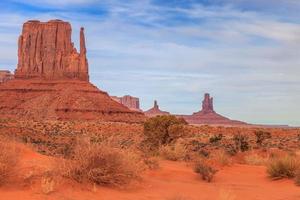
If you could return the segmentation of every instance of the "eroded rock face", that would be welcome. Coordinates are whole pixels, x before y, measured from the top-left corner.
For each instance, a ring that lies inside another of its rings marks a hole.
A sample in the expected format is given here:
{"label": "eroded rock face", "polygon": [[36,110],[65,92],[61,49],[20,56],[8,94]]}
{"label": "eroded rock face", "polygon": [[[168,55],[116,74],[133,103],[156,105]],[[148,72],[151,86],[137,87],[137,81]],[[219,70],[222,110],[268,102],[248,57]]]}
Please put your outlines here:
{"label": "eroded rock face", "polygon": [[14,79],[14,75],[9,71],[7,70],[0,70],[0,83],[4,83],[10,80]]}
{"label": "eroded rock face", "polygon": [[145,115],[149,117],[153,117],[161,115],[170,115],[170,113],[165,111],[160,110],[159,106],[156,100],[155,99],[153,107],[150,109],[144,112]]}
{"label": "eroded rock face", "polygon": [[71,31],[72,33],[71,25],[67,22],[59,20],[53,20],[46,22],[34,21],[32,20],[24,23],[22,33],[19,38],[18,47],[18,65],[15,74],[15,78],[42,78],[51,80],[62,79],[77,79],[87,81],[89,80],[88,71],[88,64],[86,56],[86,49],[85,44],[84,29],[81,27],[80,36],[80,52],[78,53],[71,40]]}
{"label": "eroded rock face", "polygon": [[44,23],[37,21],[29,21],[24,24],[22,34],[19,40],[19,61],[15,79],[2,84],[0,84],[0,119],[33,120],[91,120],[102,121],[125,122],[140,122],[144,121],[145,117],[143,113],[130,110],[125,106],[111,99],[107,93],[99,89],[88,81],[88,68],[83,27],[80,32],[80,53],[78,53],[71,42],[71,27],[69,23],[57,20]]}
{"label": "eroded rock face", "polygon": [[206,93],[205,92],[204,99],[202,102],[202,111],[203,113],[207,113],[214,112],[213,105],[213,97],[210,97],[210,94]]}
{"label": "eroded rock face", "polygon": [[127,107],[131,110],[138,111],[143,111],[140,108],[140,103],[139,98],[128,95],[126,95],[122,97],[112,96],[111,97],[112,99],[126,106]]}

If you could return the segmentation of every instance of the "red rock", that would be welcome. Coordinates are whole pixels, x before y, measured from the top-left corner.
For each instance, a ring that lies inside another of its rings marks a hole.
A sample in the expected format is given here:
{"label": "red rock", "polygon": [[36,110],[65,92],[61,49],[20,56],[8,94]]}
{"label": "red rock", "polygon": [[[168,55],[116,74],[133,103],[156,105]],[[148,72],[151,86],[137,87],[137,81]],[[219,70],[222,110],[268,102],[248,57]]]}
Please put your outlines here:
{"label": "red rock", "polygon": [[8,81],[14,79],[14,75],[9,71],[7,70],[0,70],[0,83],[3,83]]}
{"label": "red rock", "polygon": [[232,120],[221,115],[215,112],[213,106],[213,99],[207,92],[204,96],[204,100],[202,102],[202,110],[191,115],[176,115],[179,117],[183,117],[188,123],[193,124],[205,124],[224,125],[247,125],[247,123],[235,120]]}
{"label": "red rock", "polygon": [[130,96],[131,95],[126,95],[122,97],[112,96],[111,97],[112,99],[124,105],[130,109],[131,110],[142,112],[141,108],[140,110],[140,105],[139,98]]}
{"label": "red rock", "polygon": [[160,110],[156,100],[154,102],[154,106],[150,109],[144,112],[145,115],[149,117],[153,117],[161,115],[170,115],[170,113],[165,111]]}
{"label": "red rock", "polygon": [[142,122],[145,118],[144,113],[129,110],[127,107],[111,99],[107,93],[100,90],[88,81],[88,64],[86,56],[86,51],[83,27],[80,32],[80,55],[76,50],[71,42],[71,27],[69,23],[57,20],[53,20],[46,23],[35,21],[29,21],[24,24],[22,34],[19,40],[19,54],[18,66],[15,79],[0,85],[0,118],[10,119],[35,120],[92,120],[107,121],[130,122]]}
{"label": "red rock", "polygon": [[77,79],[87,81],[89,80],[88,71],[88,64],[86,56],[86,49],[85,44],[84,29],[81,27],[80,36],[80,53],[78,53],[71,40],[71,31],[72,33],[71,25],[67,22],[59,20],[52,20],[48,22],[32,21],[26,22],[23,26],[22,34],[20,35],[18,45],[19,49],[18,52],[18,66],[15,72],[16,78],[42,78],[52,80],[69,78],[70,79]]}

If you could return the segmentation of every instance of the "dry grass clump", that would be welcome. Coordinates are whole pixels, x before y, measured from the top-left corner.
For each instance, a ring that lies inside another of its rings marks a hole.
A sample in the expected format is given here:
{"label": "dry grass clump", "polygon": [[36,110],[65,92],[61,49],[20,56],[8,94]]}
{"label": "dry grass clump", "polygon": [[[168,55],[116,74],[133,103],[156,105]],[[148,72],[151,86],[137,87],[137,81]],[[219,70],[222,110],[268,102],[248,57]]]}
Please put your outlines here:
{"label": "dry grass clump", "polygon": [[143,169],[140,158],[135,153],[128,150],[112,147],[107,144],[86,144],[77,146],[74,152],[73,159],[64,163],[62,170],[64,175],[81,183],[87,181],[98,185],[111,186],[120,186],[128,184],[131,180],[136,179],[140,177],[140,173]]}
{"label": "dry grass clump", "polygon": [[296,171],[295,180],[295,184],[298,186],[300,186],[300,168]]}
{"label": "dry grass clump", "polygon": [[255,153],[253,153],[246,155],[244,158],[245,164],[251,165],[255,165],[259,166],[264,165],[268,162],[268,159],[263,157],[263,156],[260,155]]}
{"label": "dry grass clump", "polygon": [[41,180],[41,189],[44,194],[49,194],[53,192],[54,192],[55,188],[55,185],[56,183],[53,176],[49,175],[46,175],[42,177]]}
{"label": "dry grass clump", "polygon": [[214,176],[217,172],[217,171],[213,166],[203,159],[200,159],[196,161],[194,167],[194,172],[195,172],[201,175],[202,179],[208,182],[211,182]]}
{"label": "dry grass clump", "polygon": [[287,155],[283,157],[277,157],[270,159],[269,163],[267,165],[267,172],[269,175],[271,177],[275,179],[287,178],[291,178],[295,177],[297,171],[300,167],[300,161],[298,157],[292,156]]}
{"label": "dry grass clump", "polygon": [[222,166],[227,166],[231,164],[232,162],[232,160],[228,154],[223,150],[219,150],[212,153],[212,160]]}
{"label": "dry grass clump", "polygon": [[144,161],[145,165],[149,168],[148,169],[152,170],[156,170],[160,168],[159,161],[160,160],[156,157],[148,157],[144,159]]}
{"label": "dry grass clump", "polygon": [[15,145],[15,144],[4,139],[0,139],[0,181],[0,185],[7,183],[9,179],[15,175],[16,171],[16,167],[19,160],[19,152]]}
{"label": "dry grass clump", "polygon": [[167,145],[160,147],[159,153],[162,158],[173,161],[180,161],[185,160],[188,153],[186,148],[183,144],[177,143],[173,144],[175,145]]}

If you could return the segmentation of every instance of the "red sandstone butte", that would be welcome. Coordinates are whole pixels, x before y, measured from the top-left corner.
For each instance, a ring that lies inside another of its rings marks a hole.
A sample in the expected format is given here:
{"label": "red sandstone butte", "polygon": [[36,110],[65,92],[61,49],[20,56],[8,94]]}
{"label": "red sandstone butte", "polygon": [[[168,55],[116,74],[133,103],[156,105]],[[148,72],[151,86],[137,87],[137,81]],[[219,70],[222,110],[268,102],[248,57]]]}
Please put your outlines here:
{"label": "red sandstone butte", "polygon": [[18,47],[18,66],[15,72],[16,78],[29,78],[40,77],[51,80],[57,79],[74,78],[87,81],[89,80],[88,71],[88,64],[86,56],[86,52],[84,32],[82,27],[80,31],[80,52],[78,53],[71,40],[71,33],[72,31],[70,23],[59,20],[52,20],[47,23],[33,20],[24,23],[22,33],[19,38]]}
{"label": "red sandstone butte", "polygon": [[170,113],[165,111],[160,110],[156,100],[154,102],[154,106],[150,109],[144,112],[145,115],[149,117],[153,117],[161,115],[170,115]]}
{"label": "red sandstone butte", "polygon": [[130,110],[142,112],[142,110],[140,108],[140,103],[139,98],[128,95],[126,95],[122,97],[112,96],[111,97],[112,99],[122,104],[123,105],[124,105],[130,109]]}
{"label": "red sandstone butte", "polygon": [[0,70],[0,83],[3,83],[8,81],[14,79],[14,75],[9,71],[7,70]]}
{"label": "red sandstone butte", "polygon": [[215,112],[213,106],[213,99],[207,92],[204,96],[204,100],[202,102],[202,110],[191,115],[178,115],[178,117],[183,117],[188,123],[193,124],[206,124],[223,125],[236,126],[243,125],[247,125],[247,123],[235,120],[232,120],[221,115]]}
{"label": "red sandstone butte", "polygon": [[88,63],[86,56],[86,51],[84,33],[84,29],[81,27],[80,36],[80,53],[77,52],[71,40],[71,27],[69,23],[58,20],[52,20],[48,22],[29,21],[24,24],[22,33],[19,39],[18,64],[15,79],[2,84],[0,84],[0,118],[24,119],[39,120],[91,120],[110,121],[133,122],[142,122],[145,118],[144,113],[129,110],[127,107],[111,99],[107,93],[100,90],[89,82]]}

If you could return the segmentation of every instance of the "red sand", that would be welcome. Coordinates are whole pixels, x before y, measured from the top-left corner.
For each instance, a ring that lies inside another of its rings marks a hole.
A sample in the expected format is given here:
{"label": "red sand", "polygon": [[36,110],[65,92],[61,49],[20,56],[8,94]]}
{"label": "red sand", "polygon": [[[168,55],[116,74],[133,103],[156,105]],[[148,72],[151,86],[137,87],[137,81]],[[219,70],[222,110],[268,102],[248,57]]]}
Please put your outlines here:
{"label": "red sand", "polygon": [[[201,180],[199,176],[193,172],[191,167],[184,163],[165,161],[161,161],[161,169],[154,171],[148,171],[144,176],[142,181],[125,189],[116,189],[104,187],[96,187],[80,185],[76,183],[69,183],[65,181],[56,186],[53,193],[46,195],[41,192],[41,187],[38,183],[31,187],[24,188],[24,187],[12,185],[5,186],[0,188],[0,200],[11,200],[15,199],[32,200],[91,200],[135,200],[133,199],[146,200],[148,199],[155,200],[175,199],[175,197],[184,197],[184,199],[199,200],[197,199],[206,200],[237,200],[241,199],[246,200],[295,200],[300,199],[300,187],[295,186],[292,180],[287,180],[273,181],[268,178],[265,171],[265,167],[241,165],[236,165],[225,168],[217,173],[216,177],[212,183],[207,183]],[[40,155],[25,149],[22,154],[23,161],[21,165],[24,171],[31,169],[32,165],[43,167],[50,165],[52,158]]]}

